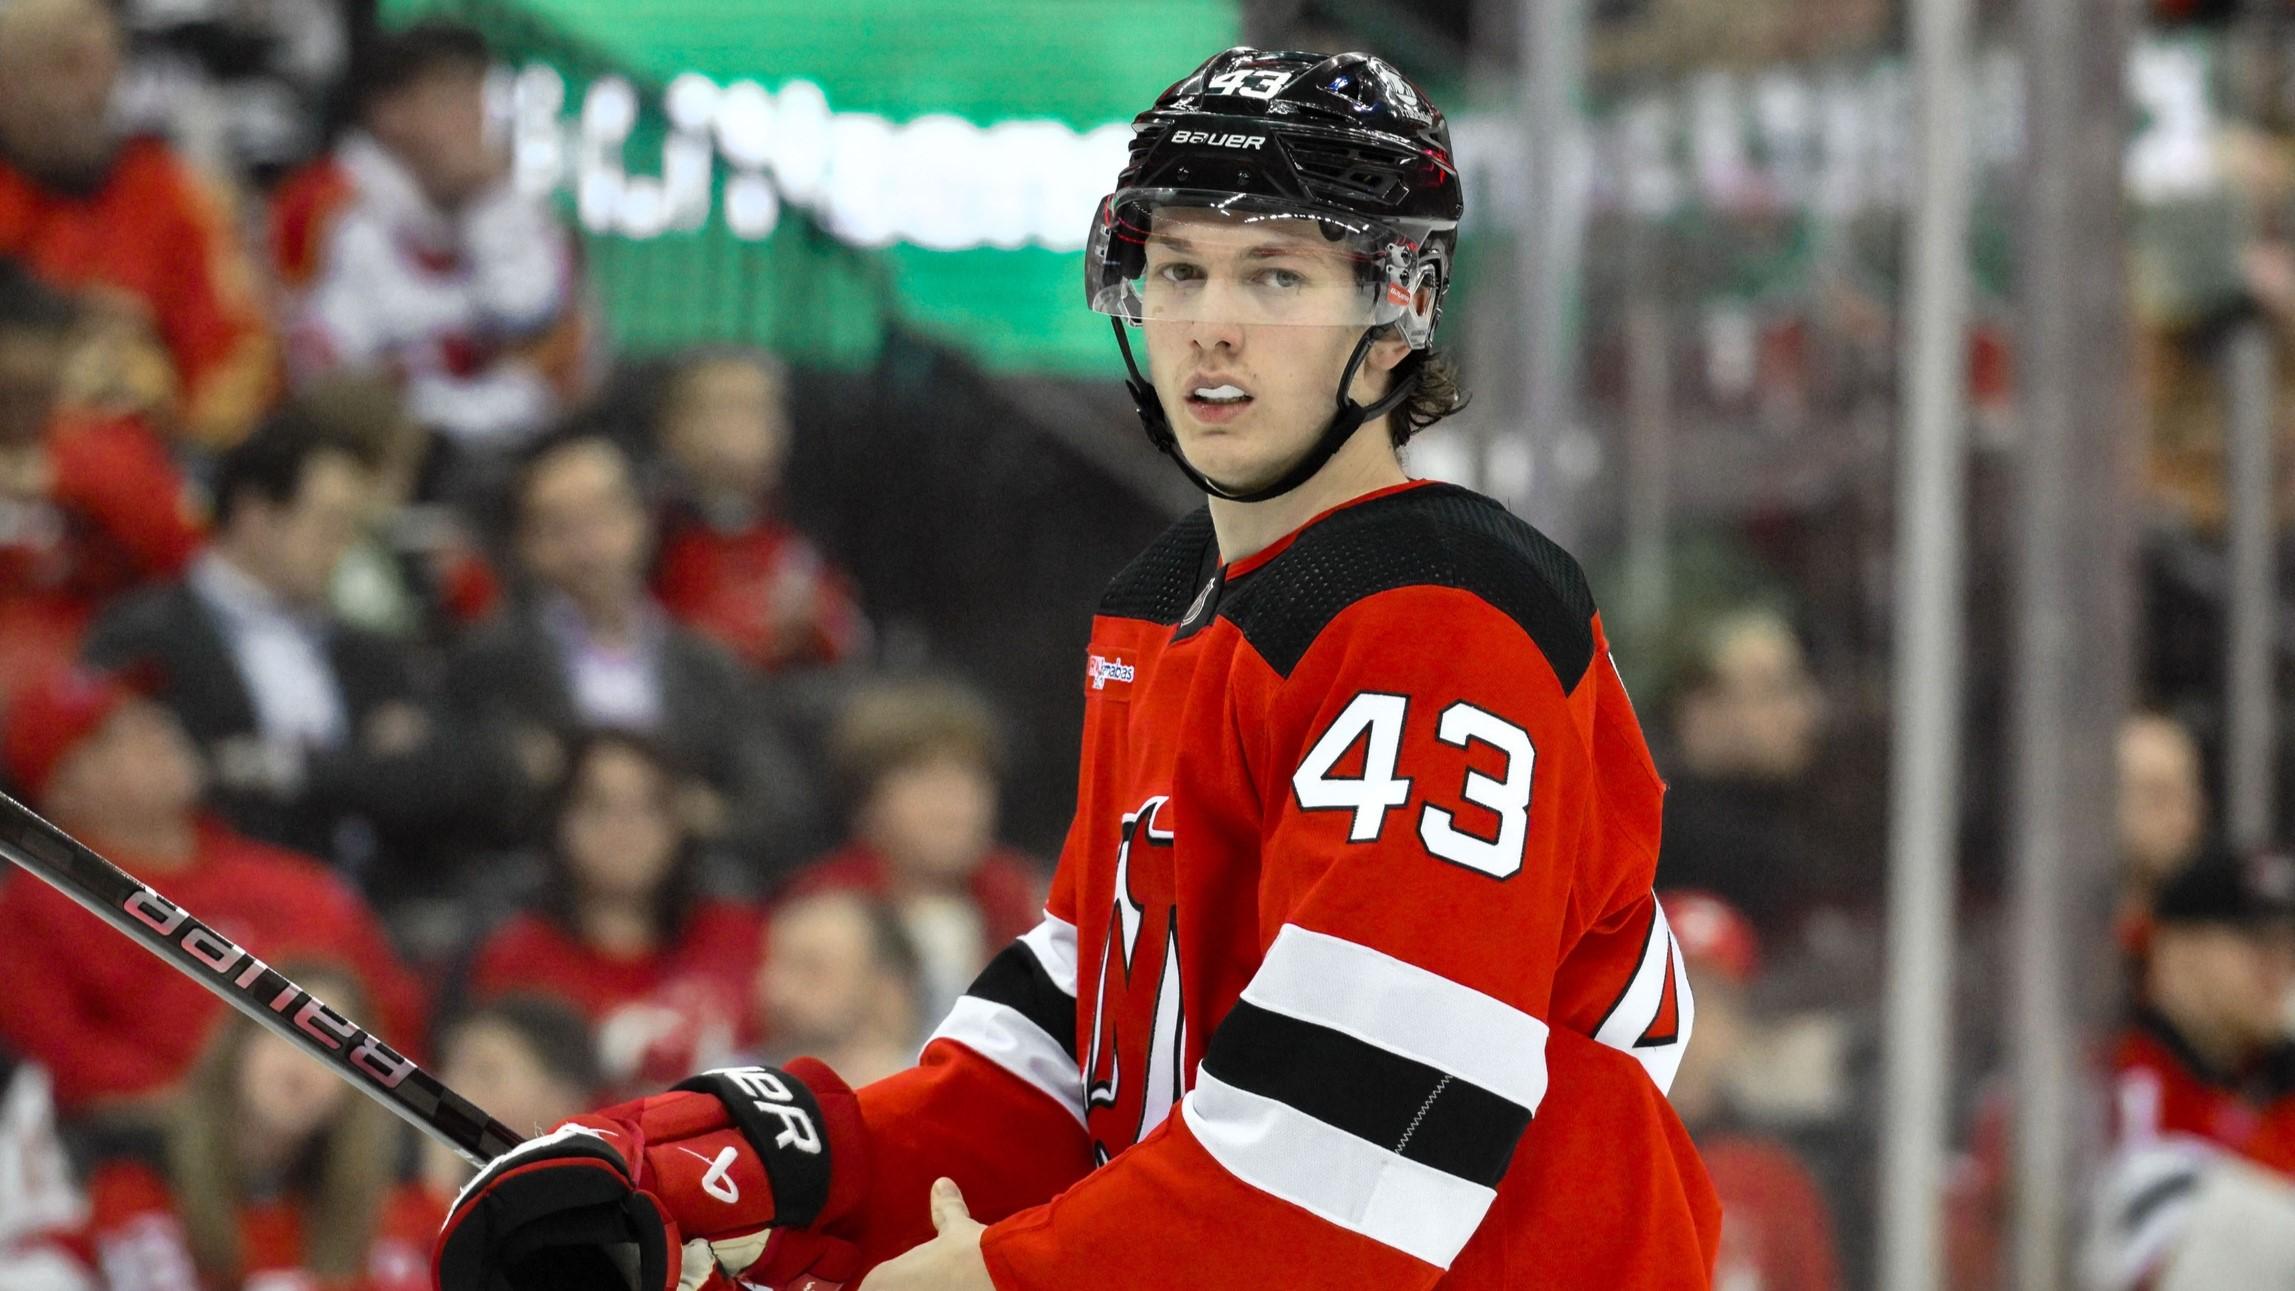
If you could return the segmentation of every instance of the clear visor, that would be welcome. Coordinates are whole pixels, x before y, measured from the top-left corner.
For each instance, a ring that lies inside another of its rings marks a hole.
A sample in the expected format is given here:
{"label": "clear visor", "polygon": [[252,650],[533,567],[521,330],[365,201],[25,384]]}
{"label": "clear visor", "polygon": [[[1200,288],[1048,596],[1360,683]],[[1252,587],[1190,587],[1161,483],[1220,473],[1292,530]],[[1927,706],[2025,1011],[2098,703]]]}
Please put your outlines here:
{"label": "clear visor", "polygon": [[1133,323],[1210,323],[1364,328],[1398,323],[1414,344],[1420,344],[1435,294],[1435,268],[1422,257],[1427,230],[1415,231],[1346,214],[1234,195],[1171,189],[1128,189],[1103,199],[1087,253],[1088,297],[1093,310]]}

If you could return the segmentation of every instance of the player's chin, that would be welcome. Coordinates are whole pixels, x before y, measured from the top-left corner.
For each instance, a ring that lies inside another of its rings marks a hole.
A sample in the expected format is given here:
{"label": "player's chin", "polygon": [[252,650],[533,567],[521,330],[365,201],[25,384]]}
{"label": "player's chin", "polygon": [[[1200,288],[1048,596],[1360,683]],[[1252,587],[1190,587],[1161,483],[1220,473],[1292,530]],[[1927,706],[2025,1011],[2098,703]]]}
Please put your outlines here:
{"label": "player's chin", "polygon": [[1281,473],[1284,463],[1269,460],[1267,454],[1232,434],[1203,436],[1191,443],[1184,435],[1181,443],[1190,464],[1199,472],[1230,492],[1250,492],[1273,482]]}

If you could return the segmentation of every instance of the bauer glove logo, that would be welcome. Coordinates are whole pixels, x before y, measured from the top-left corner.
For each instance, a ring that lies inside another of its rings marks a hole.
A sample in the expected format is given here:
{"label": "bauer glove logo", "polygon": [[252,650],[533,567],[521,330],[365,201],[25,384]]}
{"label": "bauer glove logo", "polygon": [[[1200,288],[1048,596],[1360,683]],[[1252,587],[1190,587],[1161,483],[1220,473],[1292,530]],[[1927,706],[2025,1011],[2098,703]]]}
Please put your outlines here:
{"label": "bauer glove logo", "polygon": [[798,1104],[795,1093],[777,1072],[761,1067],[728,1068],[716,1072],[743,1093],[751,1096],[751,1106],[758,1112],[777,1121],[782,1127],[773,1140],[774,1146],[817,1155],[825,1149],[818,1128],[809,1109]]}

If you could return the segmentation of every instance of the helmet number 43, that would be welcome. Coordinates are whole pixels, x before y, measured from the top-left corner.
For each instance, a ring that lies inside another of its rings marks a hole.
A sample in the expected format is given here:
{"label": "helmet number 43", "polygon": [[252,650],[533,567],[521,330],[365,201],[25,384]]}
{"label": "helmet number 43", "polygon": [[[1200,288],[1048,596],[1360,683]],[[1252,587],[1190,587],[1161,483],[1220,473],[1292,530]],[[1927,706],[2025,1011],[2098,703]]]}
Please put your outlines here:
{"label": "helmet number 43", "polygon": [[1292,78],[1291,73],[1276,69],[1233,69],[1210,78],[1206,84],[1211,92],[1271,100]]}

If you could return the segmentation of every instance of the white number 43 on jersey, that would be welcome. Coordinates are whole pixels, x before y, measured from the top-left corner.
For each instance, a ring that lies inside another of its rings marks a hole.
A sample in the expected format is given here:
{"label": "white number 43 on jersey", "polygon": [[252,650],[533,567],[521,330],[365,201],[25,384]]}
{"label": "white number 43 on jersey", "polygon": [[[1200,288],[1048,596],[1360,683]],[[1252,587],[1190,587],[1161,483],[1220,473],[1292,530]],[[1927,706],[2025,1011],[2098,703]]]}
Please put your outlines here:
{"label": "white number 43 on jersey", "polygon": [[[1308,752],[1292,781],[1300,807],[1307,810],[1351,810],[1350,842],[1371,842],[1380,836],[1389,812],[1408,803],[1413,781],[1397,775],[1409,701],[1402,695],[1367,692],[1354,696]],[[1536,752],[1528,734],[1517,725],[1462,700],[1442,711],[1435,737],[1457,748],[1480,742],[1507,755],[1503,779],[1469,769],[1460,792],[1465,801],[1492,811],[1501,822],[1497,838],[1487,839],[1457,829],[1453,813],[1428,802],[1420,814],[1418,828],[1423,845],[1438,858],[1502,879],[1517,873],[1523,865]],[[1365,745],[1360,776],[1337,776],[1332,773],[1358,741]]]}

